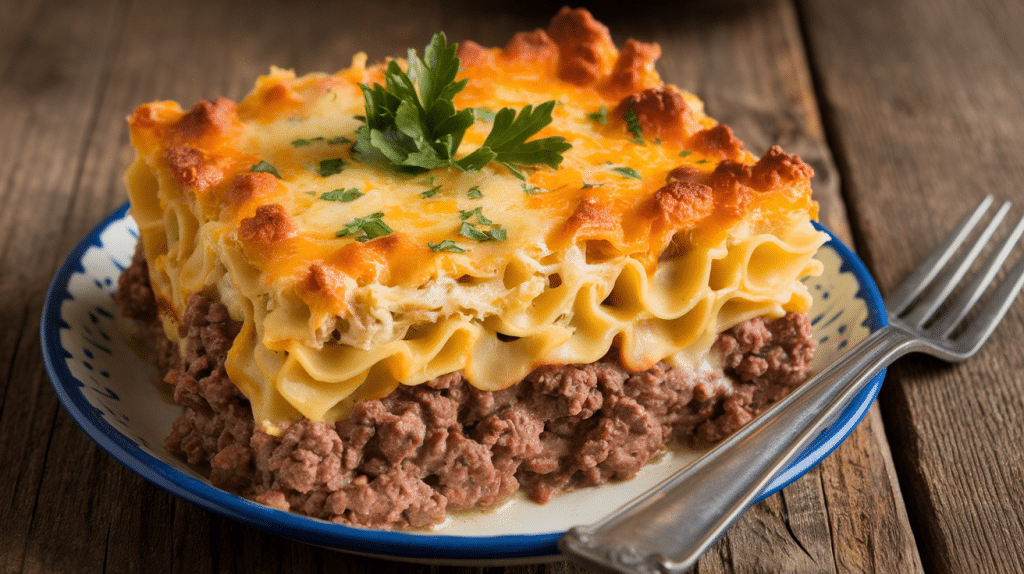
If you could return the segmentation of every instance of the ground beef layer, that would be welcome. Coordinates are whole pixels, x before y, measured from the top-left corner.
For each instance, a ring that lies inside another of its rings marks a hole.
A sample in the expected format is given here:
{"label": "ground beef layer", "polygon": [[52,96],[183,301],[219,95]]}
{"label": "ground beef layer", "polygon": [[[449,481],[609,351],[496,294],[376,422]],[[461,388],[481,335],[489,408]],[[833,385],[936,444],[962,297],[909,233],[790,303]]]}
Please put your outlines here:
{"label": "ground beef layer", "polygon": [[[186,346],[178,361],[165,350],[159,354],[167,369],[166,381],[174,385],[174,400],[184,408],[164,446],[208,475],[213,485],[248,496],[263,504],[345,524],[379,528],[420,528],[443,522],[447,511],[492,506],[523,488],[534,501],[545,502],[558,493],[632,476],[671,440],[711,444],[725,438],[806,379],[815,344],[806,315],[791,313],[769,323],[755,318],[720,335],[713,349],[725,369],[694,372],[660,363],[645,372],[624,371],[614,353],[589,365],[551,365],[538,368],[520,383],[499,392],[480,391],[454,372],[417,386],[402,386],[384,399],[360,402],[348,418],[333,424],[303,420],[290,424],[279,437],[256,430],[248,401],[226,376],[223,363],[238,327],[221,304],[193,295],[179,333]],[[152,323],[157,315],[141,256],[122,276],[117,300],[126,315]]]}

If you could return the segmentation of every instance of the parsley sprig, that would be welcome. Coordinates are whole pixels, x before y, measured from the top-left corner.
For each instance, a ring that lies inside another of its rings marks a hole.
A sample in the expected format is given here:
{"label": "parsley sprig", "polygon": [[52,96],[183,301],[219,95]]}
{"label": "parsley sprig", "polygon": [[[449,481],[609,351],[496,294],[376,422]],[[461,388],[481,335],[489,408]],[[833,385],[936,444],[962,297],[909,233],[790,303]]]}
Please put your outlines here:
{"label": "parsley sprig", "polygon": [[456,110],[453,99],[466,85],[468,80],[455,81],[461,60],[455,55],[457,44],[448,45],[444,33],[436,33],[425,49],[422,60],[413,48],[408,51],[408,72],[403,71],[396,61],[390,61],[385,71],[385,87],[375,83],[372,88],[361,84],[365,102],[365,125],[359,128],[354,150],[367,157],[382,156],[404,171],[420,172],[444,166],[454,166],[466,171],[476,171],[493,161],[505,167],[518,177],[525,179],[517,167],[543,165],[557,169],[562,160],[561,153],[572,147],[562,137],[556,136],[526,141],[552,122],[551,113],[557,102],[551,101],[536,106],[528,105],[518,112],[511,108],[503,108],[494,114],[491,131],[481,147],[457,161],[455,155],[466,131],[475,121],[473,108]]}

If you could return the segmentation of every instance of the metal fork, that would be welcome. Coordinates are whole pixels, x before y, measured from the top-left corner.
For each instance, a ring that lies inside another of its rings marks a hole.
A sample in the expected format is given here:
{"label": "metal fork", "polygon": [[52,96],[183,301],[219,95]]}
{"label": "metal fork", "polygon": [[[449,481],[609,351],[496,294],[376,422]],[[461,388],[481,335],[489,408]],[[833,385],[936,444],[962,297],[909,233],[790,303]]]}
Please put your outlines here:
{"label": "metal fork", "polygon": [[[994,330],[1024,285],[1024,256],[1009,271],[979,310],[974,309],[1024,232],[1024,217],[991,251],[972,280],[963,279],[990,242],[1010,208],[1009,201],[1003,204],[969,247],[964,244],[994,203],[990,195],[954,229],[939,247],[885,301],[889,324],[868,336],[845,355],[697,461],[596,524],[572,528],[559,540],[559,548],[569,559],[600,572],[641,573],[685,572],[739,517],[772,477],[787,467],[869,381],[896,358],[911,352],[924,352],[948,361],[962,361],[976,352]],[[965,247],[966,255],[953,257]]]}

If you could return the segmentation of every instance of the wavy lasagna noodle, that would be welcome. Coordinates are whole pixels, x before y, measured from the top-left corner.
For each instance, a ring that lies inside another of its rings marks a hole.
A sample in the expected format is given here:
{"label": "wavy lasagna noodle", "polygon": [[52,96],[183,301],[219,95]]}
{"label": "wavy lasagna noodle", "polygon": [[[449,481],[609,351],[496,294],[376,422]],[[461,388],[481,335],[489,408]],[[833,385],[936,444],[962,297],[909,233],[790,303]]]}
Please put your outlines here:
{"label": "wavy lasagna noodle", "polygon": [[[468,86],[454,98],[457,108],[474,108],[478,116],[459,149],[463,155],[483,143],[497,109],[556,100],[552,122],[537,137],[561,135],[572,145],[559,166],[522,169],[524,180],[494,162],[473,173],[446,167],[415,176],[363,160],[352,149],[365,107],[359,84],[384,83],[382,65],[368,66],[362,53],[339,73],[304,75],[273,68],[242,101],[201,102],[188,112],[172,101],[141,105],[128,120],[137,158],[125,176],[166,337],[178,343],[190,296],[200,294],[222,303],[240,327],[224,363],[228,376],[250,402],[257,427],[274,436],[296,419],[331,423],[345,417],[359,401],[384,397],[401,385],[414,386],[455,371],[477,390],[506,389],[543,365],[594,363],[614,349],[624,370],[638,373],[664,360],[673,365],[700,365],[719,334],[749,319],[807,311],[811,298],[801,279],[821,271],[813,255],[825,238],[811,223],[818,211],[808,183],[813,171],[798,158],[774,147],[758,159],[744,149],[729,128],[707,117],[697,97],[661,81],[653,65],[661,49],[632,39],[618,49],[604,28],[583,11],[563,10],[546,30],[518,34],[503,48],[484,48],[466,41],[458,49]],[[394,231],[371,238],[338,232],[376,218]],[[467,224],[490,240],[459,234]]]}

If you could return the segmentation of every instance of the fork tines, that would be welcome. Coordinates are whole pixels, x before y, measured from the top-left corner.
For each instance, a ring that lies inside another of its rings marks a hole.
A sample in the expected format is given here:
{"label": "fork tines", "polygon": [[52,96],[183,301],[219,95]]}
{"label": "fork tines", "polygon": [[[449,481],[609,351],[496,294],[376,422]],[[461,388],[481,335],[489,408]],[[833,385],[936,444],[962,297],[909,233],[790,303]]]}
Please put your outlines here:
{"label": "fork tines", "polygon": [[[1024,256],[1007,273],[981,309],[974,311],[975,306],[985,293],[1024,234],[1024,218],[1020,219],[1009,233],[998,242],[992,241],[1011,208],[1011,202],[1004,202],[972,241],[968,241],[992,207],[994,200],[988,195],[972,213],[968,214],[917,270],[900,285],[885,302],[892,322],[932,339],[948,339],[949,351],[957,358],[964,358],[977,350],[1009,308],[1024,283]],[[970,278],[964,279],[985,252],[984,260]],[[970,321],[964,321],[970,314]]]}

